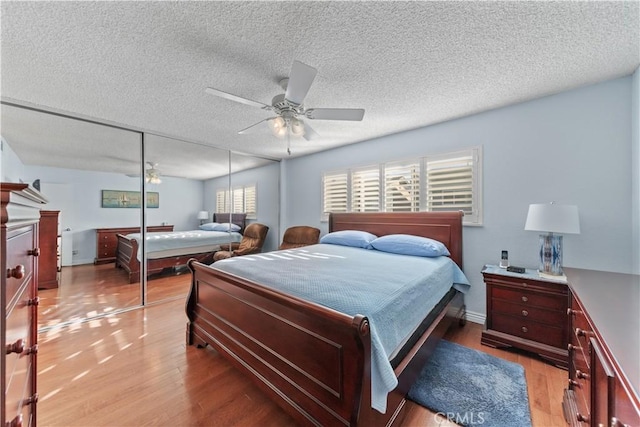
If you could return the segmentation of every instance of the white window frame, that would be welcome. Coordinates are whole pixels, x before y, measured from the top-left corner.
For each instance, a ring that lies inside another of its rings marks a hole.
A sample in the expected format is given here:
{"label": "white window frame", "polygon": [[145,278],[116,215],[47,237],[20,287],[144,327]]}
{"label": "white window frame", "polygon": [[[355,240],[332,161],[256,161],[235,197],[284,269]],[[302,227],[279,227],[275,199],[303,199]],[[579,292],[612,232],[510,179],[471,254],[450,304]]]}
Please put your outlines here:
{"label": "white window frame", "polygon": [[427,195],[428,196],[427,166],[430,162],[451,160],[466,157],[471,161],[471,212],[465,212],[463,219],[463,226],[481,226],[483,222],[482,190],[483,164],[483,157],[482,146],[475,146],[466,149],[445,153],[383,163],[383,164],[364,166],[326,172],[322,176],[321,200],[322,210],[321,221],[328,221],[329,212],[323,212],[327,208],[325,199],[327,196],[325,182],[331,176],[346,175],[346,212],[354,212],[353,194],[354,188],[354,175],[366,170],[368,171],[377,168],[379,172],[379,190],[378,211],[385,211],[389,207],[387,203],[387,170],[405,165],[417,164],[419,169],[417,200],[410,201],[411,211],[415,211],[416,207],[420,211],[427,211],[428,207]]}
{"label": "white window frame", "polygon": [[[247,214],[247,219],[257,219],[257,184],[250,184],[246,185],[232,187],[230,194],[228,187],[216,189],[216,213],[245,213]],[[248,191],[247,190],[253,189],[253,200],[247,199]],[[252,205],[253,205],[255,211],[251,212],[246,209]],[[224,198],[221,207],[219,202],[222,196]],[[236,199],[236,195],[241,194],[241,200]],[[236,208],[242,209],[238,212]]]}

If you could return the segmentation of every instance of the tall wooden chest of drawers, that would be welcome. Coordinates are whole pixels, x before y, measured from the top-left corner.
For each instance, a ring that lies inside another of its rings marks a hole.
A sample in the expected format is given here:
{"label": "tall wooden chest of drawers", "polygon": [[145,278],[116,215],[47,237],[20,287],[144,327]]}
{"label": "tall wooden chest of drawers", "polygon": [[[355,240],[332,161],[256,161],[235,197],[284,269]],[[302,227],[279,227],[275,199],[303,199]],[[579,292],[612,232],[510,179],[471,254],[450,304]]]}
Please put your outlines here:
{"label": "tall wooden chest of drawers", "polygon": [[[96,229],[96,257],[93,264],[103,264],[117,261],[116,260],[117,244],[118,243],[117,234],[123,234],[140,233],[140,227],[117,227],[115,228],[100,228]],[[162,225],[158,226],[147,226],[147,232],[168,232],[173,231],[173,225]]]}
{"label": "tall wooden chest of drawers", "polygon": [[39,242],[40,246],[39,269],[39,278],[38,289],[58,289],[61,269],[60,239],[58,234],[59,226],[59,211],[42,210],[39,225]]}
{"label": "tall wooden chest of drawers", "polygon": [[487,314],[485,327],[481,340],[482,344],[494,347],[513,347],[536,353],[544,359],[562,368],[567,368],[568,358],[567,344],[568,338],[566,315],[568,300],[568,289],[566,284],[558,281],[542,279],[538,277],[537,271],[528,269],[524,274],[512,273],[498,267],[487,265],[482,271],[486,287],[486,296]]}
{"label": "tall wooden chest of drawers", "polygon": [[640,387],[640,335],[640,277],[635,275],[579,269],[566,269],[569,280],[570,294],[569,308],[567,312],[570,327],[569,350],[569,378],[563,401],[563,411],[567,422],[571,427],[586,426],[596,427],[601,426],[640,426],[640,398],[636,390]]}
{"label": "tall wooden chest of drawers", "polygon": [[0,427],[36,426],[37,386],[37,307],[38,257],[40,253],[38,241],[39,206],[47,201],[41,195],[26,184],[2,183],[0,188],[1,202],[1,240],[0,257],[2,265],[1,296],[2,336],[0,344],[0,368],[1,406]]}

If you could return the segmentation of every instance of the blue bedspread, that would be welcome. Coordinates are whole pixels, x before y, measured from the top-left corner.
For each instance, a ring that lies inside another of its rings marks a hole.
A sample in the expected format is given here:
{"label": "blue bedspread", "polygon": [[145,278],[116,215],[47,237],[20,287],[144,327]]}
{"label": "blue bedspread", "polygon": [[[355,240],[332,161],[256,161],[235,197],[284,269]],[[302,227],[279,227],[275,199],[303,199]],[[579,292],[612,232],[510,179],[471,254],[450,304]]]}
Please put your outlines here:
{"label": "blue bedspread", "polygon": [[[159,251],[197,247],[205,245],[215,246],[231,242],[240,242],[242,238],[241,234],[237,232],[191,230],[189,231],[159,232],[148,232],[146,235],[146,250],[148,254]],[[126,236],[137,240],[139,245],[138,249],[137,258],[140,262],[142,260],[141,235],[140,233],[133,233]]]}
{"label": "blue bedspread", "polygon": [[372,407],[382,413],[386,411],[387,394],[397,386],[397,379],[388,358],[415,329],[452,286],[464,293],[469,289],[469,282],[457,265],[448,257],[429,258],[394,254],[365,249],[326,244],[318,244],[301,248],[232,258],[216,262],[212,267],[265,285],[325,306],[352,316],[359,314],[368,317],[371,327],[372,357]]}

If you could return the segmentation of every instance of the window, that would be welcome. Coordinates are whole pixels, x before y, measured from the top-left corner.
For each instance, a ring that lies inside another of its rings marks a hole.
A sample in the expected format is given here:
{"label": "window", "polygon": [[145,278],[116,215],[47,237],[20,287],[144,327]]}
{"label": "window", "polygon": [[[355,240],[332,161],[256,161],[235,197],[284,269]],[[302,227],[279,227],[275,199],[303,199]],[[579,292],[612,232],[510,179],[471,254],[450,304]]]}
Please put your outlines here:
{"label": "window", "polygon": [[374,212],[378,211],[395,212],[439,211],[464,211],[464,225],[482,225],[481,189],[482,169],[482,147],[475,147],[466,150],[438,155],[387,163],[373,166],[331,172],[323,174],[323,220],[328,219],[329,212]]}
{"label": "window", "polygon": [[379,167],[364,169],[352,171],[351,196],[351,212],[375,212],[380,211],[380,172]]}
{"label": "window", "polygon": [[225,213],[229,212],[234,213],[247,213],[247,219],[257,219],[256,198],[256,187],[254,184],[249,186],[237,187],[232,189],[230,194],[229,189],[219,189],[216,193],[216,213]]}
{"label": "window", "polygon": [[337,173],[332,173],[324,174],[323,179],[323,220],[328,220],[328,212],[348,212],[348,174],[345,172],[339,172]]}
{"label": "window", "polygon": [[387,164],[384,165],[384,207],[386,212],[416,212],[420,210],[420,161],[410,161]]}

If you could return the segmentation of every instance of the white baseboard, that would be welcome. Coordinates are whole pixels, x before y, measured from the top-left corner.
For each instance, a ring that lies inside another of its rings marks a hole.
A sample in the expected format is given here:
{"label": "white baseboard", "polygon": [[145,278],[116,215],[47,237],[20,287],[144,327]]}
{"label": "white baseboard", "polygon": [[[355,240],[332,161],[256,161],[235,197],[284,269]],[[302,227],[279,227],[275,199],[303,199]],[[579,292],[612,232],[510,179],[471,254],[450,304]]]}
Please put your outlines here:
{"label": "white baseboard", "polygon": [[474,312],[466,311],[465,316],[466,320],[470,322],[476,323],[484,325],[486,319],[486,315],[484,314]]}

